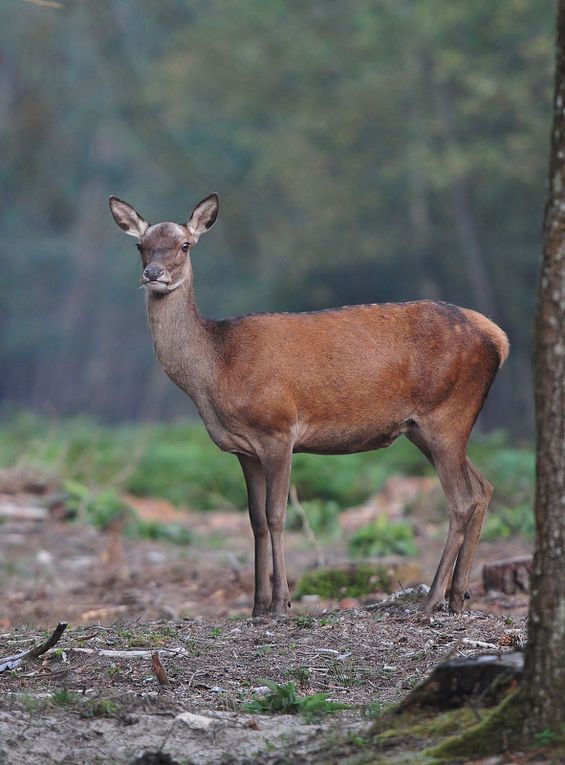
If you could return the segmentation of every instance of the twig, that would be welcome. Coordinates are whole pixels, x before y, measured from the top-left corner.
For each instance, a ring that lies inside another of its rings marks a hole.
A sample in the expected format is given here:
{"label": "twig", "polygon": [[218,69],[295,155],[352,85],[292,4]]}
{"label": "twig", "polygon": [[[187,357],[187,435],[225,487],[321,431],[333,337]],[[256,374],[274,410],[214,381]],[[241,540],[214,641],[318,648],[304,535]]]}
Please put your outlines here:
{"label": "twig", "polygon": [[23,662],[29,658],[36,658],[46,652],[57,643],[68,625],[65,623],[59,623],[49,638],[43,643],[28,650],[6,658],[0,661],[0,672],[17,668]]}
{"label": "twig", "polygon": [[158,680],[161,685],[170,687],[171,683],[166,671],[161,662],[159,654],[159,651],[156,651],[151,654],[151,663],[152,669]]}

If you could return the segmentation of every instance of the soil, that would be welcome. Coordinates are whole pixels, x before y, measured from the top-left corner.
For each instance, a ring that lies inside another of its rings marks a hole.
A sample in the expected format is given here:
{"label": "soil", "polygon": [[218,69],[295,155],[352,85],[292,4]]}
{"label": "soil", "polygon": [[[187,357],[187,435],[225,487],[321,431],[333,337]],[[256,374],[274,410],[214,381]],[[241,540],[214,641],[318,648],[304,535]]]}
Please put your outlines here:
{"label": "soil", "polygon": [[[327,602],[313,596],[294,604],[292,617],[251,619],[252,591],[251,539],[247,518],[235,512],[188,513],[154,500],[131,499],[141,517],[185,523],[195,535],[195,543],[185,547],[157,541],[123,538],[118,526],[104,531],[50,512],[24,513],[39,503],[24,493],[0,498],[0,506],[13,508],[5,514],[0,536],[0,572],[3,596],[0,606],[0,660],[41,642],[60,620],[71,624],[53,650],[0,675],[0,764],[33,765],[48,763],[124,763],[144,762],[195,763],[307,762],[315,741],[344,733],[362,737],[376,713],[400,700],[440,662],[450,657],[513,650],[526,642],[526,595],[483,594],[479,579],[483,562],[529,554],[529,546],[521,539],[481,544],[474,574],[472,609],[458,616],[441,611],[424,618],[413,604],[396,605],[377,592],[362,600],[346,596]],[[310,725],[299,715],[257,715],[243,712],[240,706],[261,691],[263,677],[281,683],[293,682],[301,695],[323,692],[352,708]],[[444,528],[432,511],[418,525],[419,559],[408,562],[392,558],[385,561],[403,585],[431,580],[444,540]],[[346,560],[345,533],[321,541],[296,531],[287,534],[288,566],[293,582],[323,559],[327,565]],[[421,492],[433,497],[438,487],[428,479],[397,479],[397,486],[389,486],[364,507],[345,512],[340,522],[347,534],[382,511],[394,518],[408,493]],[[157,650],[171,685],[161,685],[152,669],[151,654]]]}

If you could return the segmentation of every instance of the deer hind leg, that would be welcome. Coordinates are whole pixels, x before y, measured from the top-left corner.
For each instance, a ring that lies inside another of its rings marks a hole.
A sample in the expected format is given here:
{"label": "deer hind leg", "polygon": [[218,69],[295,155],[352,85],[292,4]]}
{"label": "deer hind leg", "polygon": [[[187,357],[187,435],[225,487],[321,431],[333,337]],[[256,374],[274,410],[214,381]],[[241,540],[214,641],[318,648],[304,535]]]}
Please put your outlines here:
{"label": "deer hind leg", "polygon": [[[433,451],[433,458],[448,504],[449,517],[448,534],[442,555],[428,595],[424,604],[424,610],[429,613],[443,600],[457,560],[465,539],[468,527],[477,507],[478,503],[467,467],[465,454],[448,450]],[[463,598],[461,598],[461,606],[454,602],[457,611],[462,609]]]}
{"label": "deer hind leg", "polygon": [[285,565],[284,538],[284,530],[290,478],[292,452],[289,448],[288,452],[284,452],[275,456],[270,455],[264,462],[267,489],[266,506],[267,521],[271,540],[273,567],[272,598],[270,606],[270,612],[275,615],[286,615],[290,606],[290,597]]}
{"label": "deer hind leg", "polygon": [[255,584],[254,603],[252,616],[256,617],[269,613],[271,601],[271,589],[269,563],[269,529],[266,511],[266,482],[264,470],[260,460],[238,455],[247,486],[249,515],[254,538]]}
{"label": "deer hind leg", "polygon": [[452,611],[458,612],[462,610],[465,597],[469,597],[468,590],[470,576],[487,508],[493,493],[493,487],[479,472],[467,457],[466,466],[474,488],[474,494],[478,499],[476,507],[467,524],[464,540],[457,558],[452,584],[450,590],[449,606]]}
{"label": "deer hind leg", "polygon": [[[466,454],[467,433],[453,441],[453,433],[450,439],[439,440],[437,436],[427,438],[420,429],[415,429],[407,433],[407,437],[418,447],[436,468],[448,502],[449,518],[448,534],[442,555],[428,595],[423,606],[424,610],[429,613],[443,600],[456,563],[464,547],[465,551],[458,566],[457,587],[464,583],[460,598],[454,596],[450,598],[450,608],[456,611],[462,610],[465,590],[486,507],[480,510],[479,505],[484,502],[484,493],[479,487],[478,473],[474,468],[470,469]],[[466,542],[468,532],[472,533],[470,541]]]}

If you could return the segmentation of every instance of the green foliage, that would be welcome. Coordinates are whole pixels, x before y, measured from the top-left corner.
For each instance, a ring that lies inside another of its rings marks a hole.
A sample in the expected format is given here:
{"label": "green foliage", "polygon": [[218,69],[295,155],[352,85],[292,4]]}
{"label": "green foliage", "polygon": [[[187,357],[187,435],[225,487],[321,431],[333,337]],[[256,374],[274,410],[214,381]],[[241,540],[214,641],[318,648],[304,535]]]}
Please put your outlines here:
{"label": "green foliage", "polygon": [[535,535],[535,519],[532,505],[528,504],[523,504],[513,507],[501,506],[492,511],[487,515],[482,535],[483,539],[489,541],[495,540],[501,538],[508,538],[514,535],[518,535],[531,541]]}
{"label": "green foliage", "polygon": [[309,629],[315,624],[315,620],[313,617],[306,615],[298,615],[294,620],[294,622],[298,628],[303,629]]}
{"label": "green foliage", "polygon": [[552,729],[546,728],[534,734],[533,747],[545,747],[551,745],[558,737],[556,733]]}
{"label": "green foliage", "polygon": [[131,510],[115,489],[108,489],[96,492],[77,481],[67,479],[63,484],[66,504],[70,511],[75,511],[77,515],[84,515],[88,521],[98,528],[105,528],[124,514],[130,514]]}
{"label": "green foliage", "polygon": [[294,667],[288,670],[288,675],[300,685],[307,685],[310,681],[312,677],[312,673],[309,667],[301,666],[297,666],[299,667]]}
{"label": "green foliage", "polygon": [[[336,501],[332,500],[312,499],[301,503],[309,525],[313,532],[318,536],[328,536],[335,535],[339,530],[339,520],[340,506]],[[292,504],[289,504],[287,515],[286,529],[299,530],[303,528],[303,520]]]}
{"label": "green foliage", "polygon": [[299,696],[295,684],[291,682],[284,684],[279,684],[267,679],[259,679],[259,683],[269,688],[269,692],[262,696],[255,695],[252,701],[247,702],[242,705],[243,711],[258,714],[301,714],[307,722],[318,722],[328,715],[340,711],[352,708],[351,705],[339,702],[329,701],[329,693],[318,693],[307,696]]}
{"label": "green foliage", "polygon": [[183,546],[192,544],[194,540],[194,536],[188,528],[178,523],[166,523],[155,520],[136,519],[126,526],[125,530],[127,534],[141,538],[164,541]]}
{"label": "green foliage", "polygon": [[[245,485],[238,462],[233,456],[221,452],[210,440],[202,425],[193,423],[108,427],[84,417],[52,421],[21,410],[3,418],[0,429],[0,467],[19,465],[62,477],[69,507],[102,527],[129,508],[120,496],[122,492],[162,498],[197,509],[246,508]],[[405,439],[399,439],[391,448],[377,452],[334,457],[300,454],[295,456],[292,480],[314,533],[318,535],[337,533],[339,511],[365,500],[395,474],[416,475],[433,472],[418,450]],[[473,439],[470,451],[473,461],[496,488],[485,526],[485,538],[511,534],[530,535],[533,531],[534,452],[529,448],[513,448],[504,434],[497,433]],[[395,551],[411,555],[414,550],[409,528],[377,521],[377,529],[360,532],[359,555],[386,554]],[[180,544],[190,544],[191,534],[183,526],[136,520],[132,512],[125,531],[147,538],[169,539]],[[302,519],[290,506],[288,521],[290,528],[302,528]]]}
{"label": "green foliage", "polygon": [[53,690],[50,697],[51,701],[54,705],[61,706],[69,706],[76,703],[80,698],[78,694],[71,691],[65,688]]}
{"label": "green foliage", "polygon": [[375,700],[365,705],[362,709],[362,716],[367,719],[374,720],[381,716],[385,707],[380,701]]}
{"label": "green foliage", "polygon": [[165,541],[181,545],[190,545],[193,541],[193,535],[189,529],[178,523],[165,523],[154,519],[148,520],[139,518],[136,513],[120,496],[116,489],[108,489],[96,492],[77,481],[67,479],[63,485],[66,506],[80,517],[83,517],[97,528],[106,529],[112,522],[124,517],[124,533],[131,537]]}
{"label": "green foliage", "polygon": [[390,521],[385,515],[381,515],[373,522],[355,532],[349,541],[349,550],[352,555],[359,558],[367,558],[384,556],[394,554],[404,556],[414,556],[418,553],[412,528],[406,521]]}
{"label": "green foliage", "polygon": [[383,567],[361,564],[338,568],[321,568],[306,574],[297,582],[296,591],[297,596],[316,594],[323,598],[359,597],[378,591],[390,591],[391,583],[387,570]]}
{"label": "green foliage", "polygon": [[102,699],[88,699],[84,702],[80,711],[80,716],[83,718],[116,717],[123,709],[122,705],[110,699],[100,698]]}

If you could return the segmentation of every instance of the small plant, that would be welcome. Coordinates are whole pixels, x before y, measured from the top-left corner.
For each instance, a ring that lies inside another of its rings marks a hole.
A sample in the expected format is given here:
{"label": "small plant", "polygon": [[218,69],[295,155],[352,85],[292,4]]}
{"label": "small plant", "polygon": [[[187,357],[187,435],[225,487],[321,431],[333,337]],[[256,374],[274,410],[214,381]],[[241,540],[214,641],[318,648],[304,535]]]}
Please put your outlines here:
{"label": "small plant", "polygon": [[374,720],[381,716],[384,708],[382,702],[375,700],[362,707],[361,712],[362,716],[367,719]]}
{"label": "small plant", "polygon": [[268,655],[272,653],[274,649],[272,644],[266,644],[259,646],[256,650],[255,655],[258,657],[264,656]]}
{"label": "small plant", "polygon": [[511,506],[497,506],[495,510],[487,515],[483,532],[482,538],[488,541],[493,541],[499,539],[505,539],[515,535],[519,535],[528,539],[533,539],[535,534],[535,521],[531,503],[528,502]]}
{"label": "small plant", "polygon": [[352,708],[351,705],[338,702],[330,701],[327,693],[319,693],[308,696],[299,696],[294,683],[278,684],[270,680],[262,679],[257,681],[271,689],[263,696],[255,695],[252,700],[241,705],[244,711],[256,714],[301,714],[307,722],[316,722],[333,713]]}
{"label": "small plant", "polygon": [[79,700],[78,694],[72,692],[65,688],[61,689],[57,689],[51,693],[51,702],[58,706],[68,706],[75,703]]}
{"label": "small plant", "polygon": [[553,743],[556,738],[556,733],[552,730],[546,727],[544,730],[537,732],[534,736],[534,747],[544,747],[548,746]]}
{"label": "small plant", "polygon": [[308,629],[313,627],[315,623],[315,618],[305,615],[300,615],[296,617],[295,622],[296,626],[301,629]]}
{"label": "small plant", "polygon": [[[312,531],[317,535],[331,535],[339,532],[339,521],[340,507],[338,503],[332,500],[312,499],[301,503],[302,508]],[[302,517],[295,508],[293,504],[289,504],[286,525],[287,529],[300,530],[303,528],[304,522]]]}
{"label": "small plant", "polygon": [[222,632],[221,628],[219,627],[213,627],[210,631],[209,635],[210,637],[215,639],[221,636]]}
{"label": "small plant", "polygon": [[366,564],[358,564],[337,568],[321,568],[304,575],[297,585],[296,592],[297,596],[312,594],[316,594],[323,598],[340,598],[347,596],[355,598],[378,591],[390,592],[391,586],[390,577],[385,567]]}
{"label": "small plant", "polygon": [[47,699],[42,698],[38,698],[30,694],[23,694],[12,697],[22,704],[28,713],[33,714],[43,710],[48,702]]}
{"label": "small plant", "polygon": [[181,524],[177,523],[165,523],[155,520],[145,520],[137,519],[136,522],[128,526],[126,530],[129,535],[147,539],[165,541],[180,545],[189,545],[193,543],[193,535],[190,530]]}
{"label": "small plant", "polygon": [[109,699],[92,699],[87,701],[81,710],[80,716],[84,718],[105,717],[114,717],[119,714],[122,708],[118,703]]}
{"label": "small plant", "polygon": [[311,670],[307,667],[303,667],[301,666],[292,668],[288,671],[288,675],[301,685],[307,685],[311,678]]}
{"label": "small plant", "polygon": [[329,673],[337,684],[344,687],[352,687],[360,685],[362,682],[358,669],[353,660],[344,661],[337,658],[333,658],[328,669]]}
{"label": "small plant", "polygon": [[394,554],[404,556],[415,556],[417,551],[412,528],[409,524],[403,521],[391,522],[385,515],[381,515],[372,523],[358,530],[352,537],[349,543],[349,549],[351,554],[356,557],[363,558],[379,557]]}
{"label": "small plant", "polygon": [[512,616],[513,615],[509,615],[504,618],[504,622],[507,626],[511,626],[514,625],[514,620]]}
{"label": "small plant", "polygon": [[200,657],[204,652],[204,650],[201,644],[191,638],[187,638],[185,642],[185,647],[188,653],[192,656],[196,657]]}
{"label": "small plant", "polygon": [[117,665],[113,663],[107,669],[107,674],[108,674],[110,678],[116,678],[120,676],[121,672],[121,668]]}

